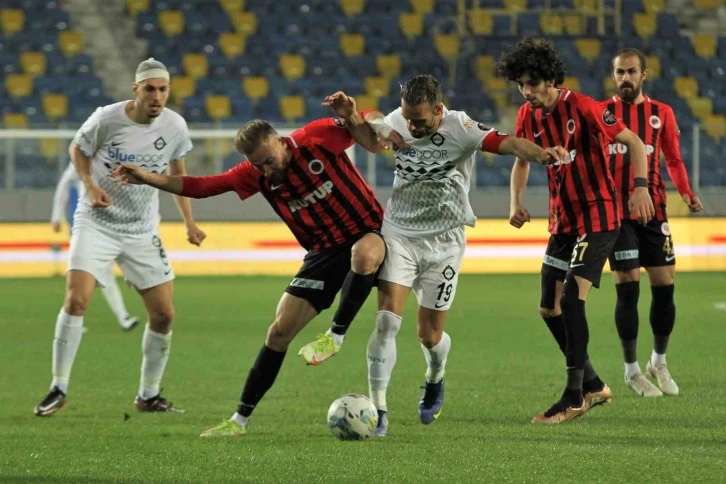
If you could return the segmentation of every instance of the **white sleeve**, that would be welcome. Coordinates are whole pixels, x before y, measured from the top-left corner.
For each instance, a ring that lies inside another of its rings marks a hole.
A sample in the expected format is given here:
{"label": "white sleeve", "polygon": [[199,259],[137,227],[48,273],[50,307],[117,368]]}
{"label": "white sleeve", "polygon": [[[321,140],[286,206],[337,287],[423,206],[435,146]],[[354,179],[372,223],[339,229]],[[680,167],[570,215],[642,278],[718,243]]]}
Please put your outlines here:
{"label": "white sleeve", "polygon": [[181,121],[182,126],[180,128],[181,132],[179,136],[174,150],[169,160],[174,161],[179,160],[182,158],[193,149],[193,145],[190,137],[188,127],[185,121]]}
{"label": "white sleeve", "polygon": [[482,149],[482,145],[484,140],[493,130],[470,118],[465,112],[461,111],[456,113],[458,123],[456,128],[460,130],[462,148],[463,147],[467,152],[476,152]]}
{"label": "white sleeve", "polygon": [[77,173],[73,164],[69,163],[66,169],[63,173],[56,187],[54,195],[51,220],[52,223],[60,222],[63,216],[68,203],[69,196],[71,185],[78,180]]}
{"label": "white sleeve", "polygon": [[403,108],[399,107],[384,117],[384,121],[390,126],[396,129],[396,120],[401,121],[399,120],[403,119],[402,113],[402,109]]}
{"label": "white sleeve", "polygon": [[102,118],[103,108],[98,108],[86,121],[81,127],[76,134],[73,141],[86,156],[91,157],[95,154],[98,149],[105,141],[108,129],[102,124]]}

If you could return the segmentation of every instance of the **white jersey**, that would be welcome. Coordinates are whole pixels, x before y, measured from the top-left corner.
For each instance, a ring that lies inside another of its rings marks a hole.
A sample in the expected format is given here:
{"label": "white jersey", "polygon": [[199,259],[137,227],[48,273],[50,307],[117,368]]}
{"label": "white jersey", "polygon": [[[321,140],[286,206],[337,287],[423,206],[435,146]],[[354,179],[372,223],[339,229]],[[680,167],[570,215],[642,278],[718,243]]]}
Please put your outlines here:
{"label": "white jersey", "polygon": [[75,225],[93,223],[121,234],[142,234],[152,231],[158,223],[158,190],[145,185],[119,185],[108,175],[122,163],[135,164],[151,172],[161,173],[166,170],[169,162],[181,159],[193,148],[186,123],[182,116],[167,108],[149,125],[134,123],[124,111],[129,101],[124,101],[97,109],[79,130],[74,139],[81,151],[91,159],[91,174],[93,179],[109,196],[113,204],[105,208],[92,208],[89,197],[82,196],[75,217]]}
{"label": "white jersey", "polygon": [[399,133],[410,147],[406,150],[396,148],[395,155],[396,168],[392,195],[387,204],[384,216],[384,224],[388,229],[409,237],[423,237],[439,234],[464,225],[474,226],[476,219],[468,198],[471,176],[477,151],[481,149],[485,138],[496,131],[470,119],[464,112],[444,109],[440,126],[436,132],[421,139],[414,138],[409,131],[407,121],[402,114],[403,109],[399,108],[385,117],[385,122]]}

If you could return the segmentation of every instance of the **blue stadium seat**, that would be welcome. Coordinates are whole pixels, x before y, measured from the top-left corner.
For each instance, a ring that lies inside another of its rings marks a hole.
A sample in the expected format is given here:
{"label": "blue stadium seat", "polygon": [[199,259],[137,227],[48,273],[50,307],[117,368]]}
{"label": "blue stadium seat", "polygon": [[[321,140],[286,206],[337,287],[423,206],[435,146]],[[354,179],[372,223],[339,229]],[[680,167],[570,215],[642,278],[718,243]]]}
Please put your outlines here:
{"label": "blue stadium seat", "polygon": [[495,36],[503,36],[510,35],[511,31],[512,18],[508,15],[495,15],[494,17],[493,32]]}
{"label": "blue stadium seat", "polygon": [[541,34],[540,30],[540,26],[539,19],[540,15],[537,13],[523,13],[518,16],[518,33],[522,36],[538,36]]}
{"label": "blue stadium seat", "polygon": [[[721,94],[714,97],[713,103],[714,113],[722,115],[726,115],[726,95]],[[726,146],[726,144],[723,145]]]}
{"label": "blue stadium seat", "polygon": [[662,37],[671,37],[673,34],[673,32],[679,32],[679,23],[676,15],[672,13],[659,13],[657,20],[657,36]]}

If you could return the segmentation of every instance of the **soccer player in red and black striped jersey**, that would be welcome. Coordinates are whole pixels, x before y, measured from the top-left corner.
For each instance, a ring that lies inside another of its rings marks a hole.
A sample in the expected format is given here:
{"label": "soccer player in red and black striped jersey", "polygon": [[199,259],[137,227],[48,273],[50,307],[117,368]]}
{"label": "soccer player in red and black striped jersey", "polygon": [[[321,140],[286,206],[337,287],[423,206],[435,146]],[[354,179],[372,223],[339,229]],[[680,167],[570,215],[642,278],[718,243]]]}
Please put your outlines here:
{"label": "soccer player in red and black striped jersey", "polygon": [[[630,151],[623,145],[613,142],[606,145],[618,200],[623,205],[623,213],[621,231],[609,260],[616,286],[617,298],[615,321],[623,349],[626,384],[639,395],[649,397],[678,394],[679,390],[666,365],[665,354],[675,321],[674,289],[675,255],[666,210],[666,198],[664,182],[660,175],[660,157],[664,155],[668,172],[683,200],[693,213],[703,209],[699,199],[691,191],[685,166],[680,155],[680,135],[672,108],[666,104],[652,99],[641,92],[648,75],[645,56],[635,48],[626,48],[616,54],[612,62],[612,77],[617,86],[618,94],[603,102],[604,106],[643,140],[649,158],[648,187],[655,204],[655,217],[645,225],[639,224],[635,215],[628,210],[627,203],[633,191],[633,170]],[[646,373],[657,379],[660,390],[650,383],[642,373],[637,360],[638,310],[640,267],[644,267],[650,280],[652,296],[650,318],[654,342],[652,354],[646,366]]]}
{"label": "soccer player in red and black striped jersey", "polygon": [[[548,167],[550,195],[550,238],[543,265],[541,314],[566,357],[567,365],[567,386],[560,400],[533,419],[533,423],[555,423],[581,416],[591,407],[610,400],[611,392],[588,363],[587,348],[589,335],[584,302],[591,287],[598,287],[603,267],[619,233],[620,213],[615,194],[615,188],[600,142],[601,136],[621,142],[631,148],[637,184],[630,202],[632,211],[644,222],[653,216],[653,205],[646,188],[647,161],[643,142],[595,100],[561,86],[567,69],[550,43],[524,39],[503,55],[497,66],[498,72],[509,80],[517,83],[527,102],[519,109],[516,134],[527,138],[543,147],[562,145],[570,152],[570,160]],[[521,160],[516,160],[512,176],[512,208],[510,222],[517,228],[530,219],[520,200],[526,184],[529,167]]]}
{"label": "soccer player in red and black striped jersey", "polygon": [[385,246],[380,231],[384,213],[372,190],[345,152],[356,141],[373,152],[380,148],[374,132],[364,121],[365,114],[353,110],[347,118],[331,118],[313,121],[286,137],[280,137],[267,121],[256,120],[246,123],[235,138],[235,147],[249,158],[223,174],[203,177],[177,177],[145,172],[131,165],[124,165],[113,172],[119,183],[139,183],[191,198],[206,198],[234,190],[243,201],[257,193],[262,194],[308,252],[300,270],[290,283],[277,307],[275,319],[268,331],[266,340],[247,378],[237,411],[230,420],[203,433],[203,437],[244,435],[252,412],[276,378],[290,342],[313,318],[332,304],[337,294],[341,290],[341,301],[333,320],[339,342],[374,285],[377,272],[385,256]]}

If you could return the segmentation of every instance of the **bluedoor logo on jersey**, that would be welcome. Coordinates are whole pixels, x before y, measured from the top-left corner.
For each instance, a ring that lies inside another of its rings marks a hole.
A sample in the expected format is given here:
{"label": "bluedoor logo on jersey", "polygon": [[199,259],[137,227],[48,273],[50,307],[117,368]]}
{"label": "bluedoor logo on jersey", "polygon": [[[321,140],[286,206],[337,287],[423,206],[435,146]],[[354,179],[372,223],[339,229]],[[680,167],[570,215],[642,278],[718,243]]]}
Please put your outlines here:
{"label": "bluedoor logo on jersey", "polygon": [[124,152],[121,148],[115,147],[109,147],[107,150],[107,155],[108,159],[121,162],[137,162],[142,163],[146,162],[155,163],[164,160],[164,153],[154,154],[129,154]]}

